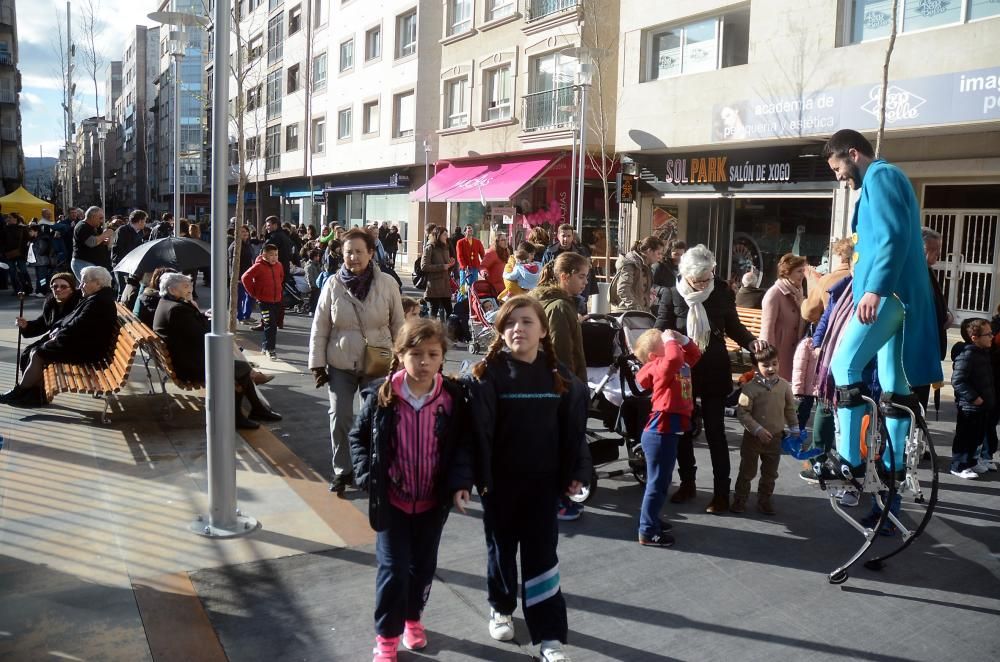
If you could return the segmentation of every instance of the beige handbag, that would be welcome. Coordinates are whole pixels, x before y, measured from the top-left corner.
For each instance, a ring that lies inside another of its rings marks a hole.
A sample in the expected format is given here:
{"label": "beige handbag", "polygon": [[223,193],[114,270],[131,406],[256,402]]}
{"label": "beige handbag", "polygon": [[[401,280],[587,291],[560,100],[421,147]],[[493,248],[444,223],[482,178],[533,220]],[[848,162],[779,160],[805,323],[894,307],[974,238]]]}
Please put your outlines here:
{"label": "beige handbag", "polygon": [[388,374],[393,356],[392,349],[388,347],[383,347],[370,344],[367,338],[359,311],[352,300],[352,306],[358,319],[360,332],[365,343],[365,349],[362,368],[361,372],[364,377],[371,379],[384,377]]}

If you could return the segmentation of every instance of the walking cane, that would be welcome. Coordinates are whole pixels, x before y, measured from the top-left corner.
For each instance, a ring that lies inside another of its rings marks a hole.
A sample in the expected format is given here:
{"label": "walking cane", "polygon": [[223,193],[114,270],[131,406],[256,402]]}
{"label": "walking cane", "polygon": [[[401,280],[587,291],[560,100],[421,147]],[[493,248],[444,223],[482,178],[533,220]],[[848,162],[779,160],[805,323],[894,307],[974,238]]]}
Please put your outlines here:
{"label": "walking cane", "polygon": [[[22,330],[19,324],[18,326],[18,335],[16,357],[15,387],[19,385],[19,381],[21,374],[21,348]],[[23,318],[25,293],[23,291],[16,293],[20,303],[19,308],[19,318]]]}

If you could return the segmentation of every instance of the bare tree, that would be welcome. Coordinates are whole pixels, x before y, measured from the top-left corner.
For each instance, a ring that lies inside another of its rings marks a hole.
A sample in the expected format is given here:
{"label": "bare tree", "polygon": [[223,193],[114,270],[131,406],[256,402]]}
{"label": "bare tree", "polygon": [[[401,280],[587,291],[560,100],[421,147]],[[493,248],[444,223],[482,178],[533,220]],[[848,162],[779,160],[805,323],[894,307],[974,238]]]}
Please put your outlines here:
{"label": "bare tree", "polygon": [[887,96],[888,80],[890,63],[897,33],[897,20],[898,0],[893,0],[891,7],[891,16],[890,23],[891,27],[889,40],[884,61],[880,92],[879,111],[879,123],[876,135],[875,155],[877,159],[880,155],[885,125],[886,112],[885,107]]}
{"label": "bare tree", "polygon": [[98,75],[103,69],[106,63],[104,57],[98,50],[96,44],[103,30],[103,24],[99,17],[101,10],[100,0],[83,0],[81,12],[79,16],[79,28],[82,34],[82,43],[81,54],[84,67],[93,83],[94,89],[95,109],[94,116],[101,117],[99,100],[98,81]]}

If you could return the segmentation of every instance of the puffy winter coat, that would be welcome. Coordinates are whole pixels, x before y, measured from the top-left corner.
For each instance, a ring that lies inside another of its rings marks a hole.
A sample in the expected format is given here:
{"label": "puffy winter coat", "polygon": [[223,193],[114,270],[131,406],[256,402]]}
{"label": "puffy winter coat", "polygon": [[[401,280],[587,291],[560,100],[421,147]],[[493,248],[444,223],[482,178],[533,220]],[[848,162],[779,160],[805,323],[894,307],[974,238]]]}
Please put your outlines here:
{"label": "puffy winter coat", "polygon": [[[979,347],[972,343],[967,343],[954,360],[952,380],[957,406],[963,411],[971,412],[978,411],[991,411],[995,409],[996,399],[994,388],[993,372],[989,349]],[[978,405],[972,403],[982,397],[982,403]]]}
{"label": "puffy winter coat", "polygon": [[394,279],[373,265],[375,272],[373,281],[364,301],[359,301],[336,275],[327,279],[322,288],[313,320],[309,344],[309,368],[322,368],[328,365],[337,369],[359,373],[364,368],[365,342],[359,322],[364,325],[364,333],[369,344],[380,347],[392,347],[393,340],[404,322],[400,291]]}
{"label": "puffy winter coat", "polygon": [[586,361],[583,346],[583,339],[575,300],[564,290],[557,286],[544,286],[536,288],[531,292],[541,303],[548,319],[550,337],[558,360],[567,366],[583,383],[587,383]]}
{"label": "puffy winter coat", "polygon": [[241,276],[241,281],[248,294],[255,299],[263,303],[278,303],[282,301],[283,295],[282,290],[285,272],[280,261],[273,264],[266,261],[263,256],[258,256],[252,267]]}
{"label": "puffy winter coat", "polygon": [[[748,350],[755,339],[753,335],[741,322],[736,310],[734,294],[725,281],[716,277],[713,290],[704,303],[711,329],[710,341],[702,351],[702,358],[692,370],[692,378],[695,397],[729,395],[733,388],[729,356],[725,344],[725,336],[730,337],[740,346]],[[689,336],[686,325],[689,306],[675,286],[661,292],[656,327],[661,330],[673,329]]]}
{"label": "puffy winter coat", "polygon": [[611,294],[612,302],[619,310],[635,310],[648,312],[650,308],[650,296],[652,285],[652,273],[650,268],[645,262],[641,254],[636,251],[630,251],[619,259],[616,267],[618,271],[613,280],[614,290]]}
{"label": "puffy winter coat", "polygon": [[814,349],[812,337],[807,336],[800,341],[795,350],[791,385],[793,394],[797,396],[803,395],[816,396],[816,374],[819,349]]}
{"label": "puffy winter coat", "polygon": [[801,316],[800,304],[796,299],[792,291],[784,281],[779,279],[765,294],[762,304],[761,331],[760,338],[768,342],[778,350],[779,375],[787,381],[791,381],[795,350],[798,343],[803,335],[805,323]]}
{"label": "puffy winter coat", "polygon": [[447,266],[452,257],[447,246],[439,242],[427,242],[424,247],[421,258],[421,270],[425,276],[427,281],[425,297],[429,299],[442,299],[451,297],[450,273],[451,267]]}
{"label": "puffy winter coat", "polygon": [[504,289],[505,285],[503,277],[504,269],[506,265],[506,260],[502,260],[495,248],[491,247],[486,252],[482,262],[480,276],[488,281],[498,294]]}

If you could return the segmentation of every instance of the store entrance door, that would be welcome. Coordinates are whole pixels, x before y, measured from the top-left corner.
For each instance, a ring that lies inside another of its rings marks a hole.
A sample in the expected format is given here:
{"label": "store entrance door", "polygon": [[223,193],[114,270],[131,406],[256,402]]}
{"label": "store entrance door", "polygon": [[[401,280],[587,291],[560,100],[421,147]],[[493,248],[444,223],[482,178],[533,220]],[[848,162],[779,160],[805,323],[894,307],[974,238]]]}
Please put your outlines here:
{"label": "store entrance door", "polygon": [[998,247],[998,224],[1000,220],[1000,210],[925,209],[923,213],[924,225],[942,233],[941,259],[932,268],[944,295],[948,306],[958,321],[968,317],[991,317],[996,295],[996,255]]}

